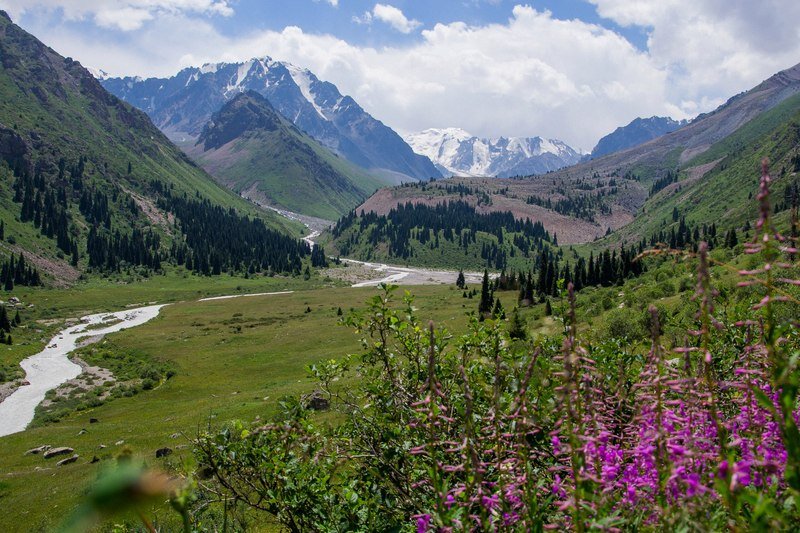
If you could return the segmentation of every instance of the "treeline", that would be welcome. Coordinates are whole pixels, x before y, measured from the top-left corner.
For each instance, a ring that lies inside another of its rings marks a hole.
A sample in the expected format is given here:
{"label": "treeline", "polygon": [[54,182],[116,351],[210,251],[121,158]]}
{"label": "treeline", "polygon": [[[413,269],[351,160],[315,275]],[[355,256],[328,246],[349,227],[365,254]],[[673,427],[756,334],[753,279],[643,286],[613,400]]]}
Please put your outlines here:
{"label": "treeline", "polygon": [[[38,286],[42,284],[40,274],[36,268],[27,264],[24,256],[21,252],[16,260],[13,254],[3,262],[0,268],[0,283],[5,291],[9,291],[13,290],[15,286]],[[0,234],[2,234],[2,228],[4,224],[0,223]]]}
{"label": "treeline", "polygon": [[[697,251],[697,247],[701,241],[707,242],[710,248],[721,245],[732,247],[739,243],[734,228],[726,233],[724,241],[719,242],[717,228],[715,223],[698,225],[687,223],[685,217],[678,215],[678,225],[671,225],[669,229],[661,229],[655,232],[648,238],[643,238],[639,248],[646,249],[665,247],[676,250],[688,249],[692,251]],[[748,229],[749,223],[744,228]]]}
{"label": "treeline", "polygon": [[655,180],[650,189],[649,193],[649,197],[651,197],[671,184],[678,182],[678,173],[668,170],[665,175]]}
{"label": "treeline", "polygon": [[508,253],[504,245],[506,233],[514,233],[513,243],[527,255],[530,250],[539,249],[545,244],[554,240],[541,222],[519,221],[510,211],[502,212],[478,213],[474,207],[463,201],[457,200],[432,206],[411,203],[401,204],[394,208],[386,215],[378,215],[374,212],[358,214],[354,211],[342,217],[331,231],[335,238],[340,238],[349,230],[355,230],[338,244],[341,252],[344,256],[364,238],[369,246],[375,247],[379,242],[387,242],[390,256],[406,259],[413,256],[412,240],[438,250],[441,239],[458,245],[466,251],[470,244],[477,242],[477,233],[481,232],[495,236],[497,243],[482,245],[481,256],[491,266],[503,268],[507,262]]}
{"label": "treeline", "polygon": [[160,236],[150,229],[144,230],[134,228],[130,234],[121,232],[117,230],[112,231],[104,230],[99,225],[95,225],[90,228],[87,240],[88,267],[109,271],[119,271],[123,263],[130,265],[143,266],[155,271],[160,270],[162,257]]}
{"label": "treeline", "polygon": [[[85,217],[90,229],[102,226],[110,233],[112,229],[110,202],[105,192],[86,187],[85,177],[88,161],[85,156],[80,156],[71,163],[62,157],[54,164],[44,159],[30,162],[17,158],[12,161],[7,160],[15,179],[13,185],[13,200],[20,204],[20,221],[31,222],[44,236],[55,240],[56,246],[70,258],[73,265],[77,266],[82,253],[79,249],[80,231],[77,226],[71,208],[77,200],[78,210]],[[95,258],[90,260],[90,266],[116,268],[118,262],[109,260],[103,255],[105,250],[113,245],[99,246],[96,233],[90,236],[86,252]],[[113,201],[117,200],[117,188],[115,188]],[[124,241],[118,230],[116,234],[120,241]],[[102,254],[103,260],[97,260]]]}
{"label": "treeline", "polygon": [[43,169],[37,166],[33,174],[24,169],[16,177],[13,187],[14,194],[13,201],[21,204],[20,218],[21,222],[32,222],[34,226],[39,229],[42,235],[55,240],[57,247],[66,254],[77,255],[78,251],[77,243],[70,231],[72,219],[68,211],[71,192],[64,181],[66,164],[62,158],[59,167],[60,186],[53,186],[45,177]]}
{"label": "treeline", "polygon": [[[19,158],[6,161],[14,176],[13,199],[20,204],[20,220],[31,223],[40,230],[43,236],[54,239],[58,248],[77,266],[81,257],[85,255],[89,268],[100,271],[118,271],[127,266],[143,267],[152,271],[161,271],[164,261],[183,266],[195,272],[212,275],[224,272],[251,272],[262,271],[300,274],[302,267],[302,259],[312,253],[307,244],[269,228],[261,220],[249,218],[201,199],[175,195],[171,187],[153,179],[149,185],[159,208],[175,216],[178,230],[171,247],[164,246],[160,234],[146,226],[141,210],[132,197],[113,183],[107,192],[85,178],[88,160],[83,155],[72,163],[61,157],[57,165],[43,159],[31,163]],[[13,273],[4,276],[2,283],[41,283],[37,272],[16,276],[16,270],[6,266]],[[72,207],[85,218],[88,228],[85,251],[79,250],[80,232]],[[321,248],[312,258],[316,266],[327,264]],[[130,227],[119,226],[114,220],[131,221]]]}
{"label": "treeline", "polygon": [[224,271],[235,272],[254,272],[266,271],[299,274],[302,268],[302,260],[312,252],[305,242],[268,228],[262,220],[238,214],[233,208],[226,209],[201,198],[190,198],[185,195],[176,195],[169,189],[162,189],[163,194],[158,202],[158,207],[175,215],[180,230],[184,236],[183,242],[174,243],[171,253],[177,264],[182,264],[188,269],[207,275],[217,275]]}
{"label": "treeline", "polygon": [[542,250],[535,263],[535,267],[527,271],[502,271],[494,283],[493,289],[505,291],[518,291],[520,305],[531,305],[544,300],[548,297],[558,296],[560,291],[570,283],[578,290],[588,286],[609,286],[621,284],[624,280],[641,275],[644,270],[644,263],[635,259],[643,250],[636,248],[628,248],[624,246],[617,250],[605,250],[596,257],[591,253],[588,260],[580,256],[574,264],[564,261],[560,254],[548,249]]}
{"label": "treeline", "polygon": [[[554,201],[550,198],[543,198],[537,195],[531,195],[526,199],[526,203],[532,205],[537,205],[564,215],[593,222],[596,214],[611,214],[611,208],[603,201],[604,191],[599,191],[595,194],[571,195]],[[612,188],[612,194],[616,192],[616,188]]]}

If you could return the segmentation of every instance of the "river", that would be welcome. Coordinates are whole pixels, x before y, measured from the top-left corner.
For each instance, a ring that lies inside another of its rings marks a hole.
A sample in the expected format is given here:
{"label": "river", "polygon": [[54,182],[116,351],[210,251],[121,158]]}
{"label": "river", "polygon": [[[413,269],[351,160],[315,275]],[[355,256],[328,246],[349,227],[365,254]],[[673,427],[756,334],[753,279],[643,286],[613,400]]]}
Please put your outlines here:
{"label": "river", "polygon": [[81,323],[68,327],[56,334],[42,351],[23,360],[20,365],[26,372],[25,380],[29,383],[18,388],[0,404],[0,437],[23,431],[33,419],[36,408],[45,397],[47,392],[80,375],[82,370],[80,366],[69,359],[68,354],[75,350],[80,340],[87,337],[97,340],[101,336],[143,324],[156,317],[164,305],[154,305],[113,313],[101,313],[82,317]]}
{"label": "river", "polygon": [[[43,401],[47,392],[80,375],[82,368],[67,357],[76,348],[82,339],[95,341],[105,335],[144,324],[158,315],[165,305],[154,305],[111,313],[102,313],[84,316],[79,324],[70,326],[56,334],[41,352],[23,360],[20,365],[26,372],[25,380],[29,383],[18,388],[0,404],[0,437],[25,430],[33,419],[36,407]],[[378,278],[352,284],[354,288],[377,286],[383,283],[398,283],[402,281],[404,285],[442,284],[455,283],[457,272],[404,267],[345,259],[341,260],[346,263],[364,266],[380,274]],[[293,291],[270,293],[242,294],[205,298],[199,301],[222,300],[232,298],[286,294]],[[320,234],[318,229],[309,228],[310,234],[303,238],[313,247],[315,238]],[[480,283],[481,273],[465,273],[468,283]]]}

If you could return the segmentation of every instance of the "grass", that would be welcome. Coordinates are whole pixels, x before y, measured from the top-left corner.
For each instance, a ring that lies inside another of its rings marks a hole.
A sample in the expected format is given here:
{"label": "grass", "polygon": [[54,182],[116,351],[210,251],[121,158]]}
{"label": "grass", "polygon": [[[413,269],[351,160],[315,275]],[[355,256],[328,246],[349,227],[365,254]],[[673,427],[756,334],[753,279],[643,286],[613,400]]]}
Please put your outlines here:
{"label": "grass", "polygon": [[4,293],[0,299],[6,299],[13,295],[20,299],[24,307],[21,311],[22,325],[11,332],[15,343],[11,346],[0,346],[0,369],[4,369],[8,381],[22,376],[15,370],[21,360],[40,351],[55,333],[62,328],[64,319],[75,318],[99,312],[117,311],[129,307],[141,306],[153,303],[169,303],[187,300],[192,301],[211,296],[307,289],[322,286],[334,286],[334,282],[316,278],[307,283],[300,277],[256,277],[248,279],[224,275],[213,277],[198,276],[181,270],[172,270],[165,276],[156,275],[145,278],[133,275],[124,275],[111,278],[91,278],[67,289],[56,289],[19,287],[11,293]]}
{"label": "grass", "polygon": [[[155,465],[154,450],[167,446],[176,450],[170,461],[180,463],[190,457],[189,448],[175,449],[187,445],[186,437],[171,438],[177,434],[194,435],[198,427],[234,419],[250,420],[268,417],[274,410],[277,399],[284,395],[297,395],[312,390],[312,383],[305,378],[305,365],[359,350],[357,337],[345,327],[338,326],[337,308],[360,309],[376,289],[340,288],[302,291],[291,294],[204,302],[182,302],[166,307],[158,318],[140,327],[108,337],[120,351],[144,354],[169,364],[177,374],[154,389],[107,402],[99,407],[69,414],[58,422],[0,439],[0,482],[8,484],[0,504],[6,511],[0,515],[0,530],[14,530],[18,524],[25,524],[27,530],[52,529],[76,507],[100,469],[126,448]],[[454,287],[414,287],[421,316],[432,319],[457,333],[466,327],[465,312],[477,307],[477,300],[464,299]],[[44,444],[72,446],[81,457],[77,463],[59,468],[37,456],[23,456],[26,450]],[[506,309],[513,307],[516,294],[509,292],[502,295]],[[96,465],[87,463],[95,456],[102,460]],[[133,300],[148,300],[145,292]],[[89,418],[98,418],[99,424],[89,424]],[[153,511],[157,517],[164,509]]]}
{"label": "grass", "polygon": [[[337,308],[347,311],[364,309],[366,300],[377,292],[375,288],[319,287],[319,280],[292,294],[198,302],[200,296],[224,293],[236,280],[185,279],[181,282],[152,279],[147,282],[116,287],[97,283],[75,291],[37,291],[27,296],[63,309],[117,308],[125,302],[167,301],[168,297],[177,302],[163,309],[161,315],[145,325],[109,336],[105,345],[95,345],[93,363],[113,368],[125,379],[133,377],[142,364],[156,364],[175,373],[170,379],[161,379],[152,390],[139,390],[128,398],[121,394],[98,406],[74,410],[84,399],[66,403],[61,420],[0,439],[4,452],[0,457],[0,504],[7,512],[0,514],[0,530],[8,530],[23,522],[29,530],[52,530],[75,509],[100,471],[121,453],[131,452],[152,466],[189,468],[193,461],[188,439],[207,424],[217,426],[234,419],[250,421],[267,418],[275,411],[277,399],[285,395],[299,396],[314,389],[303,368],[309,364],[360,351],[358,339],[347,327],[338,326]],[[646,274],[619,287],[587,288],[578,295],[580,330],[591,338],[602,339],[612,332],[628,335],[627,346],[632,350],[647,343],[642,321],[647,303],[654,302],[664,310],[666,339],[692,319],[693,265],[689,262],[667,259],[653,262]],[[420,319],[431,319],[457,335],[466,331],[466,313],[477,308],[478,298],[467,299],[453,286],[421,286],[411,288]],[[533,337],[557,335],[562,327],[558,317],[563,301],[552,299],[555,316],[544,316],[544,304],[523,310]],[[73,447],[81,457],[77,463],[59,468],[37,456],[23,456],[25,450],[45,444]],[[256,292],[302,287],[301,281],[289,280],[250,280],[245,290]],[[735,267],[714,267],[715,282],[724,287],[735,283]],[[498,292],[508,316],[516,303],[517,291]],[[173,515],[164,506],[146,510],[148,515],[162,520]],[[170,447],[177,452],[165,460],[155,460],[155,449]],[[715,250],[717,262],[731,262],[731,251]],[[102,359],[116,352],[119,359],[102,364]],[[88,464],[95,455],[101,462]],[[90,425],[89,418],[100,420]]]}

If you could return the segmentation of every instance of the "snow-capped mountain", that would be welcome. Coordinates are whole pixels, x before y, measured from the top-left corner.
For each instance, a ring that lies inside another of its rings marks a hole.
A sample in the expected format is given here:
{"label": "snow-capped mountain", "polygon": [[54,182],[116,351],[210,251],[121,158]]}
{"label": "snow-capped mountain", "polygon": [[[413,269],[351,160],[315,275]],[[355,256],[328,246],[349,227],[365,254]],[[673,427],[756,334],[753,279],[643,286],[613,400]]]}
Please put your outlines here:
{"label": "snow-capped mountain", "polygon": [[206,64],[198,68],[187,68],[170,78],[143,79],[134,77],[104,79],[101,83],[108,91],[146,112],[157,126],[174,139],[197,137],[211,116],[227,102],[242,92],[253,90],[265,97],[284,116],[302,130],[337,154],[362,167],[375,170],[387,178],[396,180],[423,179],[439,176],[439,172],[430,160],[413,152],[397,133],[369,114],[350,97],[342,95],[334,84],[319,79],[309,70],[266,57],[239,63]]}
{"label": "snow-capped mountain", "polygon": [[519,137],[502,137],[495,139],[484,139],[476,137],[461,129],[455,128],[429,129],[406,136],[405,140],[417,154],[426,156],[435,163],[441,172],[446,175],[467,176],[489,176],[504,177],[540,174],[574,164],[580,161],[582,154],[561,141],[545,139],[538,137],[527,138]]}
{"label": "snow-capped mountain", "polygon": [[91,75],[99,81],[103,82],[102,81],[110,77],[108,73],[101,69],[95,67],[89,66],[85,66],[84,68],[89,71]]}

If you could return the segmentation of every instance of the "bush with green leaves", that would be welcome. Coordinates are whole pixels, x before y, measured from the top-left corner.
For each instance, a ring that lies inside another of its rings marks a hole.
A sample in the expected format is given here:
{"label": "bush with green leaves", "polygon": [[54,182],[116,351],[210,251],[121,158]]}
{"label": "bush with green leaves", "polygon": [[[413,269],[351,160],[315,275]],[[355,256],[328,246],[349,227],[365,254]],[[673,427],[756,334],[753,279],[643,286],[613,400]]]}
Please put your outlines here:
{"label": "bush with green leaves", "polygon": [[[727,304],[740,289],[753,298],[748,305],[717,305],[721,296],[711,278],[708,248],[701,242],[695,259],[697,267],[691,317],[680,318],[692,324],[671,341],[662,336],[664,313],[652,305],[645,320],[635,308],[610,312],[611,338],[589,343],[578,328],[575,292],[568,286],[568,306],[557,314],[564,324],[563,333],[530,343],[512,342],[502,321],[472,317],[468,332],[458,338],[419,321],[408,293],[397,307],[394,287],[384,285],[362,314],[351,315],[346,322],[362,337],[362,354],[312,365],[309,370],[334,413],[321,417],[293,398],[282,401],[280,414],[268,424],[235,424],[200,434],[196,442],[197,458],[207,478],[201,485],[203,509],[213,501],[240,502],[264,512],[290,531],[520,531],[614,529],[653,531],[676,530],[797,530],[800,526],[800,434],[798,430],[800,382],[799,290],[795,243],[776,232],[769,215],[769,177],[763,175],[760,192],[761,216],[746,251],[762,260],[741,272],[740,288],[726,291]],[[625,340],[649,325],[650,350]]]}

